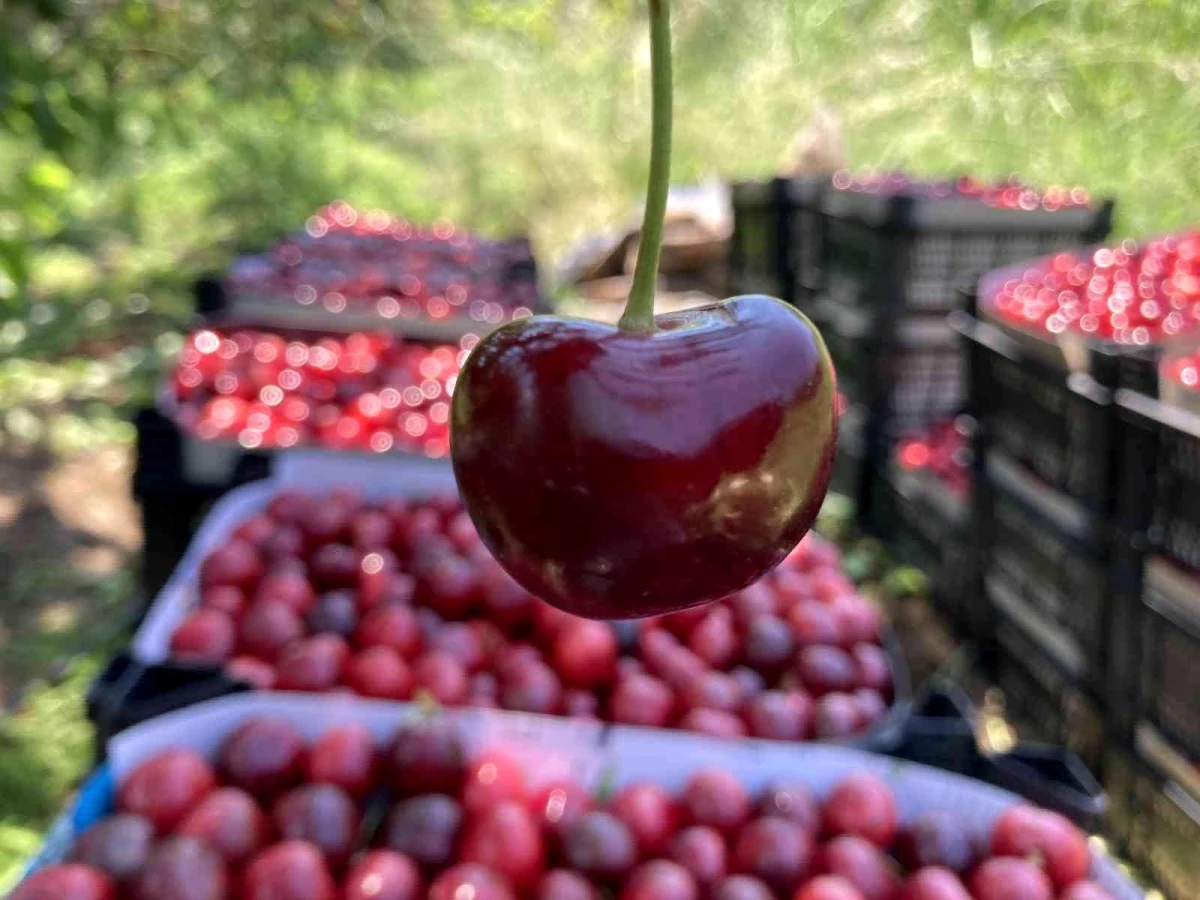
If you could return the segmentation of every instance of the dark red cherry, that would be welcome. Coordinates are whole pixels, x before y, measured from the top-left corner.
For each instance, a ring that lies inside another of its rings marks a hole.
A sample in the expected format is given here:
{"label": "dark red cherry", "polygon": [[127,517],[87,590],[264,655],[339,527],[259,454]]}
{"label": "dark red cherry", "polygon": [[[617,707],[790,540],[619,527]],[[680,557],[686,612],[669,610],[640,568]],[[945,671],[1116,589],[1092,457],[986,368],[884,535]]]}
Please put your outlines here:
{"label": "dark red cherry", "polygon": [[591,618],[637,618],[698,605],[744,588],[780,562],[809,529],[827,489],[836,439],[833,369],[819,334],[799,312],[766,296],[748,296],[657,317],[653,332],[641,333],[586,321],[533,316],[499,328],[477,345],[458,376],[452,410],[452,457],[463,501],[485,544],[512,575],[535,595],[575,614]]}

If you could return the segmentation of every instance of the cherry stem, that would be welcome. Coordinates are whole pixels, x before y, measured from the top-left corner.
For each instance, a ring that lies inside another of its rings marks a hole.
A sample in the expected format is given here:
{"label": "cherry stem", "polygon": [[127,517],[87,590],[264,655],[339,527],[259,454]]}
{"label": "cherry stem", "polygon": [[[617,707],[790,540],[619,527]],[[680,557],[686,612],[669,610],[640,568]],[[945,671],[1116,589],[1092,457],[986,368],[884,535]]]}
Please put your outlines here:
{"label": "cherry stem", "polygon": [[670,178],[673,94],[669,0],[649,0],[652,90],[652,143],[646,200],[635,272],[629,297],[618,325],[625,331],[648,333],[654,332],[654,305]]}

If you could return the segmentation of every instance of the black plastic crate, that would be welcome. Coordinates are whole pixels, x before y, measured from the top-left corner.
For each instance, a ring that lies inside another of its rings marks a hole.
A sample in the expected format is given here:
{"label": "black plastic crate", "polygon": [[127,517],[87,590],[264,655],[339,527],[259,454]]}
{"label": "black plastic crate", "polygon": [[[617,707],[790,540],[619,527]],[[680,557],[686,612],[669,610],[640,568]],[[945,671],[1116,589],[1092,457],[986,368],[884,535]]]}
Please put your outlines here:
{"label": "black plastic crate", "polygon": [[1140,716],[1194,762],[1200,763],[1200,578],[1179,570],[1163,559],[1152,559],[1145,568],[1141,637],[1141,657],[1137,669],[1140,674]]}
{"label": "black plastic crate", "polygon": [[1030,341],[1023,340],[992,324],[962,313],[953,315],[951,325],[966,338],[969,357],[969,410],[979,425],[977,446],[982,457],[997,452],[1022,465],[1048,485],[1100,515],[1111,517],[1115,504],[1116,417],[1112,413],[1112,390],[1087,372],[1070,372]]}
{"label": "black plastic crate", "polygon": [[822,199],[824,292],[839,305],[885,306],[908,313],[946,313],[962,307],[959,289],[964,280],[983,272],[1058,250],[1103,240],[1111,228],[1113,201],[1106,201],[1094,207],[1070,207],[1054,211],[996,208],[974,198],[922,196],[833,189],[825,192]]}
{"label": "black plastic crate", "polygon": [[769,181],[734,183],[731,188],[733,224],[729,255],[730,293],[765,293],[806,309],[808,300],[821,283],[821,233],[820,198],[829,182],[826,178],[774,179]]}
{"label": "black plastic crate", "polygon": [[1114,840],[1121,855],[1125,856],[1171,900],[1195,900],[1200,894],[1200,794],[1194,769],[1189,774],[1180,760],[1165,760],[1156,741],[1139,740],[1133,748],[1115,747],[1106,755],[1103,780],[1108,799],[1108,833]]}
{"label": "black plastic crate", "polygon": [[1021,736],[1062,746],[1076,753],[1092,772],[1100,773],[1109,736],[1104,710],[1078,682],[1063,670],[1059,662],[1018,623],[997,611],[993,644],[982,657],[1004,698],[1006,714]]}

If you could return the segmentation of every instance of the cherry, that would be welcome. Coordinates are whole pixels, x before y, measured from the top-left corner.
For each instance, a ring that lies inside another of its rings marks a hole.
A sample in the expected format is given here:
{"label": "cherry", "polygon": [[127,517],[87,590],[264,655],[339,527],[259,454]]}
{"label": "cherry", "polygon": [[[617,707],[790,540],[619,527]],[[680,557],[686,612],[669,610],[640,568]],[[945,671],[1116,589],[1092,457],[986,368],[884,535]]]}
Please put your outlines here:
{"label": "cherry", "polygon": [[721,770],[709,769],[695,773],[686,783],[680,799],[685,818],[693,824],[709,826],[725,834],[733,834],[750,816],[750,802],[740,782],[729,773]]}
{"label": "cherry", "polygon": [[190,613],[180,624],[172,636],[170,642],[171,655],[182,660],[201,663],[220,664],[231,657],[235,644],[235,629],[232,621],[227,614],[216,609],[205,607]]}
{"label": "cherry", "polygon": [[668,723],[675,705],[674,697],[669,687],[654,676],[636,674],[620,679],[609,700],[609,716],[615,722],[629,724],[662,727]]}
{"label": "cherry", "polygon": [[669,849],[669,857],[684,867],[702,888],[709,889],[724,878],[727,871],[726,848],[724,839],[720,833],[711,828],[703,826],[692,826],[682,830],[672,839]]}
{"label": "cherry", "polygon": [[323,590],[354,587],[358,579],[363,554],[351,547],[341,544],[324,544],[316,549],[311,559],[310,570],[313,582]]}
{"label": "cherry", "polygon": [[377,646],[389,647],[409,660],[415,655],[421,644],[421,629],[416,615],[410,607],[398,605],[389,605],[376,608],[362,618],[355,632],[355,641],[362,648]]}
{"label": "cherry", "polygon": [[804,740],[811,730],[813,718],[813,705],[807,694],[801,691],[786,691],[773,690],[762,692],[748,701],[745,710],[745,717],[750,733],[756,737],[793,741]]}
{"label": "cherry", "polygon": [[402,700],[408,699],[413,689],[413,677],[407,665],[396,651],[386,646],[373,646],[361,651],[350,660],[345,672],[345,683],[358,694],[379,699]]}
{"label": "cherry", "polygon": [[741,686],[733,676],[722,672],[707,671],[683,687],[681,699],[688,708],[701,708],[721,710],[729,712],[736,710],[742,702],[743,694]]}
{"label": "cherry", "polygon": [[360,571],[357,595],[359,612],[363,614],[380,606],[411,604],[415,596],[416,580],[412,577],[392,569],[384,568],[368,571],[366,567],[367,558],[364,558],[364,568]]}
{"label": "cherry", "polygon": [[345,639],[333,634],[320,634],[293,643],[284,649],[278,660],[276,688],[282,690],[317,692],[327,691],[339,682],[349,656],[349,651]]}
{"label": "cherry", "polygon": [[762,581],[754,583],[726,598],[726,603],[732,611],[736,625],[743,630],[747,630],[751,624],[761,616],[769,616],[776,612],[777,600],[775,593]]}
{"label": "cherry", "polygon": [[796,604],[788,614],[788,622],[798,644],[803,646],[834,645],[841,643],[841,625],[835,612],[829,607],[813,602],[802,602]]}
{"label": "cherry", "polygon": [[137,765],[127,776],[117,792],[116,805],[120,811],[142,816],[150,822],[158,833],[169,833],[190,809],[216,786],[216,778],[209,764],[194,751],[177,748],[166,750]]}
{"label": "cherry", "polygon": [[676,829],[679,814],[674,799],[667,791],[658,785],[648,782],[635,782],[626,786],[617,793],[610,805],[610,812],[627,825],[643,858],[648,859],[661,855]]}
{"label": "cherry", "polygon": [[372,733],[363,725],[347,725],[328,730],[312,746],[307,759],[307,777],[310,782],[331,784],[340,788],[353,797],[360,798],[365,796],[372,787],[376,770],[376,757]]}
{"label": "cherry", "polygon": [[317,848],[308,842],[296,840],[286,840],[269,847],[256,857],[247,867],[243,880],[243,900],[336,900],[336,888],[325,861]]}
{"label": "cherry", "polygon": [[591,795],[575,782],[568,780],[556,780],[544,785],[532,794],[529,800],[529,808],[537,818],[543,830],[557,840],[561,839],[567,828],[581,816],[592,809],[593,803]]}
{"label": "cherry", "polygon": [[269,664],[251,656],[239,656],[231,660],[224,668],[225,674],[231,679],[244,682],[258,690],[269,690],[275,685],[275,669]]}
{"label": "cherry", "polygon": [[763,691],[766,685],[762,676],[750,668],[743,666],[737,666],[731,670],[730,675],[738,681],[744,698],[751,698]]}
{"label": "cherry", "polygon": [[849,646],[861,643],[872,643],[879,641],[882,617],[880,611],[873,603],[855,594],[844,594],[837,598],[832,607],[838,619],[843,644]]}
{"label": "cherry", "polygon": [[933,811],[920,815],[900,831],[895,842],[894,853],[898,861],[907,869],[911,871],[927,867],[940,867],[958,874],[965,873],[973,867],[979,855],[976,843],[961,817],[952,813],[941,811]]}
{"label": "cherry", "polygon": [[660,859],[645,863],[635,870],[619,894],[619,900],[699,900],[699,890],[695,881],[686,869],[672,861]]}
{"label": "cherry", "polygon": [[526,794],[525,775],[521,762],[504,753],[493,751],[482,755],[471,763],[467,770],[462,795],[462,804],[469,815],[480,815],[504,802],[524,802]]}
{"label": "cherry", "polygon": [[437,877],[431,885],[426,900],[460,900],[465,897],[474,900],[515,900],[515,896],[501,877],[486,867],[473,863],[462,863],[447,870]]}
{"label": "cherry", "polygon": [[427,794],[409,798],[396,805],[389,814],[383,829],[383,842],[389,849],[406,855],[424,868],[432,870],[444,867],[453,860],[463,820],[462,808],[456,800],[443,794]]}
{"label": "cherry", "polygon": [[245,595],[240,588],[230,585],[219,585],[202,590],[200,596],[200,604],[202,608],[215,610],[223,613],[233,619],[239,619],[245,609]]}
{"label": "cherry", "polygon": [[463,705],[469,697],[470,682],[466,671],[452,656],[439,652],[427,652],[418,657],[412,667],[414,687],[426,692],[439,703],[449,706]]}
{"label": "cherry", "polygon": [[115,814],[97,823],[82,835],[72,854],[72,860],[100,871],[119,884],[127,882],[141,870],[154,841],[154,826],[147,818],[133,814]]}
{"label": "cherry", "polygon": [[733,875],[720,882],[711,894],[712,900],[774,900],[775,894],[770,888],[759,879],[744,875]]}
{"label": "cherry", "polygon": [[569,865],[594,881],[603,882],[619,881],[627,875],[637,862],[637,845],[633,834],[621,820],[609,813],[597,811],[582,815],[566,829],[563,841],[563,853]]}
{"label": "cherry", "polygon": [[831,646],[805,646],[798,653],[796,659],[796,672],[805,688],[815,696],[836,691],[842,692],[851,690],[857,686],[857,672],[854,661],[850,655],[842,649]]}
{"label": "cherry", "polygon": [[892,684],[889,660],[885,651],[877,644],[859,643],[853,646],[851,653],[856,669],[856,679],[859,686],[873,689],[882,694],[890,693]]}
{"label": "cherry", "polygon": [[420,873],[412,861],[401,854],[386,850],[374,850],[367,853],[352,866],[344,882],[342,900],[421,900],[421,884]]}
{"label": "cherry", "polygon": [[446,723],[434,723],[403,729],[398,732],[387,752],[389,776],[394,787],[402,793],[440,793],[457,794],[463,783],[466,772],[465,752],[459,734],[453,725]]}
{"label": "cherry", "polygon": [[569,870],[559,869],[545,873],[533,894],[534,900],[598,900],[598,895],[589,882],[579,874]]}
{"label": "cherry", "polygon": [[322,595],[305,615],[305,621],[310,633],[331,633],[348,639],[354,633],[358,623],[358,605],[356,594],[351,591],[333,591]]}
{"label": "cherry", "polygon": [[241,788],[260,800],[270,798],[298,783],[303,777],[306,759],[306,747],[304,739],[290,723],[282,719],[262,718],[248,721],[237,729],[226,741],[219,754],[219,767],[225,778],[233,785]]}
{"label": "cherry", "polygon": [[544,869],[545,849],[536,822],[524,806],[509,800],[485,811],[469,825],[463,838],[460,857],[463,861],[480,863],[503,877],[519,891],[532,887]]}
{"label": "cherry", "polygon": [[427,650],[444,653],[454,659],[470,674],[479,671],[486,662],[486,653],[480,631],[471,624],[456,622],[452,622],[443,627],[428,643]]}
{"label": "cherry", "polygon": [[297,614],[303,616],[311,609],[317,599],[312,586],[304,572],[293,569],[276,568],[264,576],[253,596],[254,602],[279,602],[291,607]]}
{"label": "cherry", "polygon": [[271,535],[260,545],[260,551],[266,561],[273,563],[286,559],[299,557],[305,550],[305,541],[302,531],[297,527],[290,525],[278,525]]}
{"label": "cherry", "polygon": [[824,829],[831,834],[854,834],[865,838],[881,848],[890,846],[895,835],[897,824],[897,811],[894,797],[888,785],[876,776],[868,773],[855,773],[838,783],[824,802],[822,811]]}
{"label": "cherry", "polygon": [[687,646],[697,657],[710,667],[717,669],[728,668],[736,658],[738,646],[731,612],[727,607],[715,606],[706,612],[705,617],[690,632],[687,639]]}
{"label": "cherry", "polygon": [[481,599],[483,610],[489,620],[506,629],[513,629],[526,622],[532,615],[536,601],[534,597],[498,566],[489,566],[481,582]]}
{"label": "cherry", "polygon": [[1018,805],[1006,810],[994,824],[991,836],[991,853],[996,856],[1010,856],[1025,859],[1036,858],[1041,860],[1046,874],[1058,890],[1088,877],[1091,861],[1085,837],[1072,823],[1060,814],[1030,806]]}
{"label": "cherry", "polygon": [[391,518],[381,510],[365,510],[357,515],[350,523],[349,533],[351,544],[363,553],[390,547],[395,529]]}
{"label": "cherry", "polygon": [[973,871],[968,884],[972,896],[977,900],[1053,900],[1054,890],[1050,880],[1039,867],[1025,860],[1009,857],[997,857],[983,862]]}
{"label": "cherry", "polygon": [[1070,886],[1062,895],[1060,900],[1114,900],[1111,894],[1098,883],[1093,881],[1081,881]]}
{"label": "cherry", "polygon": [[227,896],[228,878],[224,865],[219,855],[204,843],[192,837],[176,836],[167,839],[153,849],[134,883],[133,896],[138,900],[157,900],[168,897],[180,900],[223,900]]}
{"label": "cherry", "polygon": [[592,688],[609,683],[615,675],[619,649],[614,631],[608,624],[589,620],[577,620],[565,624],[558,632],[554,638],[550,654],[555,670],[567,684],[575,687]]}
{"label": "cherry", "polygon": [[359,815],[353,801],[345,791],[331,784],[308,784],[293,789],[279,798],[274,805],[272,817],[278,833],[286,840],[302,840],[314,844],[335,867],[343,864],[350,854],[359,826]]}
{"label": "cherry", "polygon": [[106,875],[96,869],[83,864],[67,863],[48,867],[37,871],[21,882],[10,896],[8,900],[116,900],[117,894],[116,886]]}
{"label": "cherry", "polygon": [[757,671],[774,674],[781,672],[791,660],[794,652],[794,638],[791,630],[785,622],[775,616],[763,615],[752,619],[746,631],[743,649],[743,657],[746,664]]}
{"label": "cherry", "polygon": [[252,797],[238,788],[220,788],[207,795],[182,821],[177,830],[178,834],[196,838],[218,853],[228,867],[237,867],[266,846],[271,825]]}
{"label": "cherry", "polygon": [[747,732],[745,723],[738,716],[726,711],[701,708],[694,708],[686,713],[679,721],[678,728],[720,738],[733,739],[745,737]]}
{"label": "cherry", "polygon": [[561,706],[562,696],[561,684],[553,669],[540,661],[528,661],[509,667],[501,679],[500,692],[500,702],[505,709],[544,714],[555,714]]}
{"label": "cherry", "polygon": [[916,871],[905,880],[899,892],[897,900],[972,900],[958,875],[948,869],[936,866],[927,866]]}
{"label": "cherry", "polygon": [[241,539],[233,538],[208,555],[201,564],[199,572],[201,588],[229,585],[241,588],[250,588],[262,576],[264,568],[260,553],[253,544]]}
{"label": "cherry", "polygon": [[564,715],[573,718],[598,719],[599,701],[595,694],[585,690],[572,689],[564,691],[562,705]]}
{"label": "cherry", "polygon": [[808,833],[796,823],[784,818],[765,817],[754,820],[742,828],[733,847],[732,866],[735,871],[758,878],[779,892],[787,892],[795,888],[806,875],[812,853],[812,841]]}
{"label": "cherry", "polygon": [[853,695],[841,692],[827,693],[818,699],[814,707],[813,717],[816,736],[823,739],[833,739],[846,737],[858,731],[864,723],[863,708]]}
{"label": "cherry", "polygon": [[436,562],[418,581],[416,599],[447,619],[460,619],[467,615],[478,598],[480,591],[474,568],[469,562],[459,557],[448,555]]}
{"label": "cherry", "polygon": [[883,718],[887,713],[888,705],[881,694],[877,691],[869,688],[861,687],[853,691],[851,696],[858,710],[858,719],[861,724],[867,724],[875,722]]}
{"label": "cherry", "polygon": [[809,881],[795,893],[793,900],[865,900],[862,894],[850,882],[838,876],[828,875],[823,875]]}
{"label": "cherry", "polygon": [[273,662],[285,646],[301,638],[305,632],[304,624],[295,611],[284,602],[264,602],[252,604],[240,622],[238,634],[238,652]]}
{"label": "cherry", "polygon": [[861,892],[865,900],[891,900],[898,887],[898,881],[887,858],[876,846],[862,838],[851,835],[844,835],[835,838],[823,847],[819,856],[819,869],[824,873],[838,875],[850,882]]}

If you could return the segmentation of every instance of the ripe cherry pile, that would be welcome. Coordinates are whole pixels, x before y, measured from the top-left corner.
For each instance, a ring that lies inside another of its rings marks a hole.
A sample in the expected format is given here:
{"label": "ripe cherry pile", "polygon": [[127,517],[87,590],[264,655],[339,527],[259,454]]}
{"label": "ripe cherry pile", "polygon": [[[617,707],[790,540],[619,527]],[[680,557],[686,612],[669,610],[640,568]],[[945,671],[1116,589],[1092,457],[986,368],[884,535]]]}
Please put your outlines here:
{"label": "ripe cherry pile", "polygon": [[897,463],[905,470],[930,473],[959,497],[966,496],[970,488],[971,472],[970,468],[971,454],[969,439],[972,426],[969,419],[961,418],[936,423],[920,434],[904,439],[897,444],[894,453]]}
{"label": "ripe cherry pile", "polygon": [[225,279],[230,292],[322,309],[334,314],[346,311],[372,311],[383,319],[397,320],[464,318],[490,325],[528,314],[537,302],[537,287],[532,279],[514,279],[510,274],[515,266],[532,262],[528,243],[485,241],[448,222],[440,222],[426,229],[382,211],[358,211],[340,200],[323,208],[308,219],[303,232],[283,238],[265,255],[240,258]]}
{"label": "ripe cherry pile", "polygon": [[1160,371],[1162,376],[1190,391],[1200,391],[1200,349],[1184,355],[1164,359],[1160,367]]}
{"label": "ripe cherry pile", "polygon": [[779,781],[754,797],[728,772],[712,768],[695,773],[676,796],[653,782],[630,782],[609,797],[595,797],[573,780],[538,778],[538,769],[496,749],[470,755],[447,722],[403,728],[381,752],[361,725],[330,729],[311,747],[285,719],[262,718],[246,722],[223,743],[215,766],[188,749],[169,749],[135,766],[118,789],[115,813],[84,833],[68,863],[40,871],[17,888],[12,900],[417,900],[597,900],[605,896],[628,900],[1112,900],[1105,890],[1089,879],[1091,863],[1085,836],[1063,817],[1031,806],[1013,806],[996,821],[989,835],[975,835],[955,812],[934,812],[900,824],[895,798],[886,782],[868,773],[849,775],[820,800],[800,781]]}
{"label": "ripe cherry pile", "polygon": [[243,329],[226,331],[203,329],[189,335],[171,379],[179,424],[203,439],[234,439],[246,448],[289,447],[307,443],[380,453],[398,449],[440,458],[448,453],[450,398],[461,363],[478,339],[467,335],[456,345],[428,346],[385,334],[326,335],[319,337]]}
{"label": "ripe cherry pile", "polygon": [[919,180],[903,173],[875,172],[853,173],[842,171],[833,176],[833,185],[837,190],[886,195],[906,195],[931,199],[975,199],[986,205],[1001,209],[1038,210],[1054,211],[1066,208],[1087,206],[1090,202],[1090,195],[1083,187],[1070,188],[1055,186],[1042,190],[1028,186],[1015,178],[993,183],[967,176],[952,180]]}
{"label": "ripe cherry pile", "polygon": [[205,559],[200,569],[199,604],[179,625],[171,640],[171,654],[181,660],[224,666],[229,674],[264,689],[349,692],[397,701],[427,695],[441,704],[482,706],[686,729],[717,735],[795,740],[845,737],[862,731],[886,714],[893,691],[889,657],[880,645],[881,614],[840,571],[837,548],[814,537],[807,537],[781,567],[765,579],[711,606],[633,622],[610,623],[577,618],[536,599],[511,579],[487,552],[455,496],[369,505],[352,492],[338,491],[322,496],[282,492]]}
{"label": "ripe cherry pile", "polygon": [[1060,252],[1003,284],[991,299],[991,308],[1001,320],[1024,329],[1053,336],[1068,333],[1129,345],[1149,345],[1192,331],[1200,322],[1200,230],[1157,238],[1140,245],[1132,241],[1094,251],[1089,257]]}

